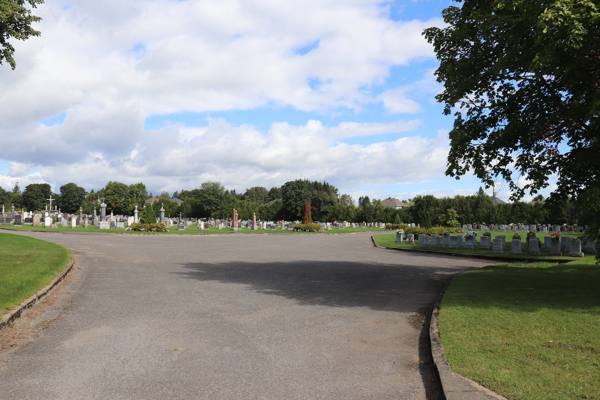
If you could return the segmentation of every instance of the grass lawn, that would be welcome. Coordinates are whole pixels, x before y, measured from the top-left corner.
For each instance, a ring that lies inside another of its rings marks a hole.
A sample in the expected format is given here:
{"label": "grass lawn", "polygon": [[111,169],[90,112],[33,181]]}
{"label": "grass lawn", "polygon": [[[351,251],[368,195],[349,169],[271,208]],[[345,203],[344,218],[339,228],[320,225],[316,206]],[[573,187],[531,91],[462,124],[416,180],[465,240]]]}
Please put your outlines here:
{"label": "grass lawn", "polygon": [[31,238],[4,233],[0,233],[0,315],[4,314],[51,282],[55,276],[65,268],[71,258],[71,252],[58,245]]}
{"label": "grass lawn", "polygon": [[[514,255],[509,253],[512,239],[512,234],[509,233],[505,234],[505,242],[507,243],[504,254],[496,254],[489,250],[483,250],[478,248],[474,249],[459,249],[441,248],[433,246],[423,247],[417,244],[405,244],[401,245],[395,243],[396,237],[395,233],[387,235],[379,235],[373,236],[378,246],[394,248],[400,248],[409,250],[420,251],[424,250],[428,251],[461,254],[466,254],[483,255],[491,257],[514,258],[520,259],[525,258],[529,258],[533,260],[542,257],[546,259],[569,260],[578,260],[576,258],[565,256],[558,257],[556,256],[548,256],[543,247],[543,236],[550,236],[546,233],[537,233],[537,237],[540,238],[540,242],[542,246],[541,251],[541,256],[528,256],[525,246],[523,246],[523,255]],[[580,237],[585,235],[582,233],[566,233],[562,236]],[[521,241],[524,245],[526,242],[526,235],[522,234]],[[492,240],[499,234],[503,232],[492,232]],[[478,231],[478,244],[483,231]]]}
{"label": "grass lawn", "polygon": [[[184,231],[178,231],[176,225],[169,228],[168,232],[154,232],[150,233],[146,232],[127,231],[124,229],[117,229],[101,230],[92,225],[87,228],[81,227],[72,228],[68,227],[47,228],[39,226],[35,227],[31,225],[14,226],[8,225],[1,225],[0,228],[19,230],[55,232],[83,232],[106,233],[144,234],[229,234],[252,233],[283,234],[311,234],[306,232],[295,232],[278,229],[274,230],[260,229],[254,231],[250,229],[245,228],[238,231],[233,231],[228,228],[221,229],[215,228],[210,228],[202,230],[198,229],[194,223]],[[359,232],[367,231],[370,232],[381,232],[385,229],[375,228],[355,228],[335,229],[329,230],[325,230],[324,233],[329,234],[335,234]]]}
{"label": "grass lawn", "polygon": [[600,399],[600,265],[596,265],[594,256],[587,256],[574,263],[558,265],[553,263],[507,264],[490,267],[463,275],[454,280],[444,295],[440,316],[440,334],[446,357],[453,371],[476,381],[510,399],[536,400],[565,399]]}

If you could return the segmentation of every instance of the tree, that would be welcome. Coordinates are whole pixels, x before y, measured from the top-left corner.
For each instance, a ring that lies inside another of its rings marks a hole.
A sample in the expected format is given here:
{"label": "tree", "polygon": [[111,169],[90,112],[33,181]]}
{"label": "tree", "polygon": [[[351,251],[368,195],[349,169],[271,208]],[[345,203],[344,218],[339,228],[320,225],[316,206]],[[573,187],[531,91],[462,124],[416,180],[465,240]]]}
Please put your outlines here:
{"label": "tree", "polygon": [[69,213],[76,213],[84,202],[87,194],[84,188],[80,187],[74,183],[68,183],[60,187],[60,198],[59,205],[62,211]]}
{"label": "tree", "polygon": [[273,199],[282,199],[282,192],[281,188],[277,187],[274,187],[270,189],[269,193],[269,197],[270,197]]}
{"label": "tree", "polygon": [[147,205],[147,206],[143,208],[141,213],[140,216],[140,222],[144,224],[155,224],[156,222],[156,214],[152,205]]}
{"label": "tree", "polygon": [[245,195],[244,193],[245,199],[245,200],[261,204],[264,203],[264,199],[269,195],[269,191],[266,188],[257,186],[246,190]]}
{"label": "tree", "polygon": [[[571,196],[575,199],[587,192],[596,192],[600,178],[600,22],[598,0],[540,0],[536,1],[514,0],[460,0],[462,7],[449,7],[442,12],[447,28],[426,28],[424,35],[433,46],[441,65],[436,72],[437,80],[444,83],[444,91],[435,98],[445,104],[444,114],[449,115],[456,104],[454,127],[450,133],[451,146],[446,174],[457,178],[471,171],[488,186],[492,185],[495,177],[500,176],[510,185],[513,200],[523,197],[527,191],[532,194],[549,185],[549,176],[558,175],[557,189],[551,194],[550,201],[559,201]],[[514,168],[526,179],[522,187],[513,175]],[[591,231],[589,235],[600,239],[600,231]],[[600,214],[591,217],[600,221]]]}
{"label": "tree", "polygon": [[18,184],[18,182],[17,182],[14,187],[12,191],[13,194],[20,194],[21,192],[20,188]]}
{"label": "tree", "polygon": [[100,190],[96,195],[104,199],[104,201],[107,206],[107,212],[111,211],[115,214],[131,215],[132,211],[137,203],[134,192],[126,184],[118,182],[109,181],[104,189]]}
{"label": "tree", "polygon": [[311,204],[311,188],[308,180],[296,180],[294,181],[286,182],[281,188],[283,200],[284,214],[287,219],[294,220],[302,220],[303,216],[304,204]]}
{"label": "tree", "polygon": [[[600,52],[600,15],[595,0],[543,0],[535,1],[513,0],[465,0],[460,8],[452,6],[442,11],[447,28],[429,28],[423,33],[433,45],[441,66],[436,70],[437,80],[444,83],[444,90],[436,99],[445,104],[444,114],[449,115],[456,104],[461,108],[455,111],[456,120],[450,133],[451,145],[446,175],[460,177],[471,170],[490,187],[495,176],[501,176],[509,183],[514,199],[522,198],[526,191],[534,193],[548,185],[548,178],[555,173],[559,175],[558,186],[555,196],[577,195],[598,181],[600,168],[600,114],[599,110]],[[514,168],[528,180],[521,188],[512,174]]]}
{"label": "tree", "polygon": [[27,208],[29,211],[40,210],[44,210],[50,196],[52,194],[50,184],[29,184],[25,189],[22,196],[22,200],[23,206]]}
{"label": "tree", "polygon": [[183,209],[185,216],[192,217],[211,217],[213,213],[215,213],[219,211],[225,195],[225,190],[220,182],[209,181],[201,184],[201,188],[188,191],[183,191],[179,193],[180,199],[184,200]]}
{"label": "tree", "polygon": [[353,199],[350,195],[346,194],[342,194],[339,201],[341,205],[348,206],[355,203]]}
{"label": "tree", "polygon": [[453,209],[447,209],[445,214],[440,215],[439,219],[442,225],[453,228],[459,226],[459,222],[458,219],[459,217],[457,212]]}
{"label": "tree", "polygon": [[33,8],[37,8],[37,4],[42,4],[45,0],[2,0],[0,3],[0,66],[5,59],[10,65],[13,70],[16,68],[16,62],[13,56],[15,49],[8,41],[9,37],[19,40],[25,40],[32,36],[39,36],[41,33],[31,27],[31,23],[40,21],[42,19],[31,14],[31,10],[25,7],[26,2],[30,4]]}

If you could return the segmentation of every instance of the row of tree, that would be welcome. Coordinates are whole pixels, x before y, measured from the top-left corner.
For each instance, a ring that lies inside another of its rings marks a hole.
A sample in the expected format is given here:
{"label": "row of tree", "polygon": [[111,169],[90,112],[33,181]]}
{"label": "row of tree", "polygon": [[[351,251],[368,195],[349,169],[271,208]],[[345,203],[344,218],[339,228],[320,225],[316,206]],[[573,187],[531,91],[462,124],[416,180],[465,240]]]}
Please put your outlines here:
{"label": "row of tree", "polygon": [[73,182],[60,186],[60,193],[53,193],[49,184],[29,184],[22,193],[17,185],[11,192],[0,189],[0,201],[8,210],[13,203],[17,209],[44,210],[49,198],[64,212],[75,213],[82,207],[85,213],[91,214],[94,208],[99,211],[99,199],[107,203],[107,211],[115,214],[132,215],[136,205],[140,211],[145,207],[151,207],[157,216],[162,206],[166,216],[175,217],[181,214],[185,217],[206,218],[230,218],[232,209],[236,208],[241,219],[251,219],[254,213],[260,220],[302,220],[303,204],[311,204],[313,221],[383,222],[388,223],[415,223],[425,226],[437,225],[450,226],[469,223],[505,224],[514,223],[540,224],[545,223],[556,224],[585,223],[589,217],[577,203],[568,199],[560,202],[545,203],[541,201],[531,203],[519,202],[494,204],[491,197],[487,196],[482,189],[475,195],[439,199],[430,195],[415,197],[407,208],[397,209],[383,206],[380,200],[371,200],[367,197],[360,197],[358,207],[349,195],[340,195],[337,188],[325,182],[295,180],[269,190],[263,187],[252,187],[241,193],[227,190],[218,182],[205,182],[198,188],[174,193],[184,202],[179,204],[165,192],[158,196],[160,201],[147,205],[146,200],[151,197],[143,183],[129,185],[112,181],[99,191],[90,193]]}

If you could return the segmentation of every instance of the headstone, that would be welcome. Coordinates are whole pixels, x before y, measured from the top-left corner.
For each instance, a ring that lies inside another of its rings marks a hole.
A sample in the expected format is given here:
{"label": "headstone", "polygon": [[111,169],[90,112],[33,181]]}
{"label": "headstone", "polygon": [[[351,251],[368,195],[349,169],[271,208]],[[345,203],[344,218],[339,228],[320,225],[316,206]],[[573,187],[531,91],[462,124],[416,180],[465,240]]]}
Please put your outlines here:
{"label": "headstone", "polygon": [[110,225],[108,221],[106,221],[106,205],[103,201],[100,206],[100,220],[96,226],[97,229],[110,229]]}
{"label": "headstone", "polygon": [[510,253],[513,254],[522,254],[522,250],[521,239],[512,239],[511,244],[511,249]]}
{"label": "headstone", "polygon": [[449,236],[449,248],[453,248],[454,249],[459,247],[459,236]]}
{"label": "headstone", "polygon": [[465,242],[463,246],[463,247],[469,249],[475,249],[476,247],[476,237],[466,237],[464,238]]}
{"label": "headstone", "polygon": [[429,239],[430,239],[427,235],[421,234],[419,236],[419,244],[422,246],[428,246],[429,244]]}
{"label": "headstone", "polygon": [[252,230],[258,230],[258,228],[256,220],[256,215],[257,214],[253,213],[252,222]]}
{"label": "headstone", "polygon": [[560,256],[562,255],[561,250],[561,242],[558,240],[554,240],[550,238],[548,253],[551,256]]}
{"label": "headstone", "polygon": [[47,228],[51,228],[52,224],[52,218],[50,216],[46,216],[44,219],[44,227]]}
{"label": "headstone", "polygon": [[570,250],[570,243],[571,238],[567,236],[562,236],[560,239],[560,244],[561,242],[560,249],[561,247],[561,252],[569,252]]}
{"label": "headstone", "polygon": [[77,220],[75,216],[73,215],[71,219],[71,228],[76,228],[77,226]]}
{"label": "headstone", "polygon": [[135,223],[139,222],[139,214],[138,207],[136,204],[134,212],[134,223]]}
{"label": "headstone", "polygon": [[480,241],[480,248],[482,249],[489,250],[491,247],[491,236],[481,236]]}
{"label": "headstone", "polygon": [[414,234],[407,234],[407,242],[410,244],[414,244]]}
{"label": "headstone", "polygon": [[551,251],[550,250],[552,238],[551,236],[545,236],[544,239],[544,250],[547,252]]}
{"label": "headstone", "polygon": [[18,226],[22,224],[22,217],[18,214],[14,216],[14,225],[17,225]]}
{"label": "headstone", "polygon": [[396,235],[396,242],[394,243],[399,244],[404,244],[403,241],[403,234],[397,232]]}
{"label": "headstone", "polygon": [[203,221],[199,221],[198,226],[200,230],[204,230],[205,229],[205,225]]}
{"label": "headstone", "polygon": [[61,225],[61,227],[68,227],[68,220],[66,218],[62,218],[60,223]]}
{"label": "headstone", "polygon": [[548,232],[548,227],[545,225],[543,225],[542,228],[542,232]]}
{"label": "headstone", "polygon": [[493,247],[492,252],[496,254],[503,254],[504,252],[505,245],[505,241],[503,236],[499,235],[498,237],[497,235],[493,242]]}
{"label": "headstone", "polygon": [[583,249],[582,251],[586,254],[597,254],[597,250],[595,241],[587,239],[588,238],[584,238],[582,239],[583,245]]}
{"label": "headstone", "polygon": [[165,213],[164,206],[161,202],[160,217],[160,222],[163,223],[165,222]]}
{"label": "headstone", "polygon": [[574,257],[582,257],[585,255],[584,254],[581,249],[581,240],[580,240],[576,238],[571,238],[570,243],[570,247],[569,256]]}
{"label": "headstone", "polygon": [[528,244],[528,255],[533,256],[539,256],[540,254],[540,242],[538,238],[530,238]]}
{"label": "headstone", "polygon": [[84,228],[88,228],[89,224],[87,219],[85,219],[84,222]]}
{"label": "headstone", "polygon": [[40,226],[41,224],[41,217],[39,215],[35,215],[33,218],[33,226]]}
{"label": "headstone", "polygon": [[537,226],[535,225],[530,225],[529,227],[529,231],[533,232],[537,232]]}
{"label": "headstone", "polygon": [[449,247],[450,245],[450,236],[448,235],[444,235],[443,238],[443,246],[445,247]]}

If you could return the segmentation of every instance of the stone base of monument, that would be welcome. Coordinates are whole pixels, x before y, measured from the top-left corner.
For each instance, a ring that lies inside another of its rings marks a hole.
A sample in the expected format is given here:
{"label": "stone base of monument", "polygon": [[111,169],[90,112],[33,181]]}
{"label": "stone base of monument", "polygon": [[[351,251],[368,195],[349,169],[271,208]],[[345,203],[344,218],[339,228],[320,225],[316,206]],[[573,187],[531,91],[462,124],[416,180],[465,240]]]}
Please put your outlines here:
{"label": "stone base of monument", "polygon": [[178,226],[178,229],[176,230],[186,230],[186,225],[182,223],[181,222]]}
{"label": "stone base of monument", "polygon": [[110,229],[109,223],[106,221],[101,221],[96,225],[96,229]]}

